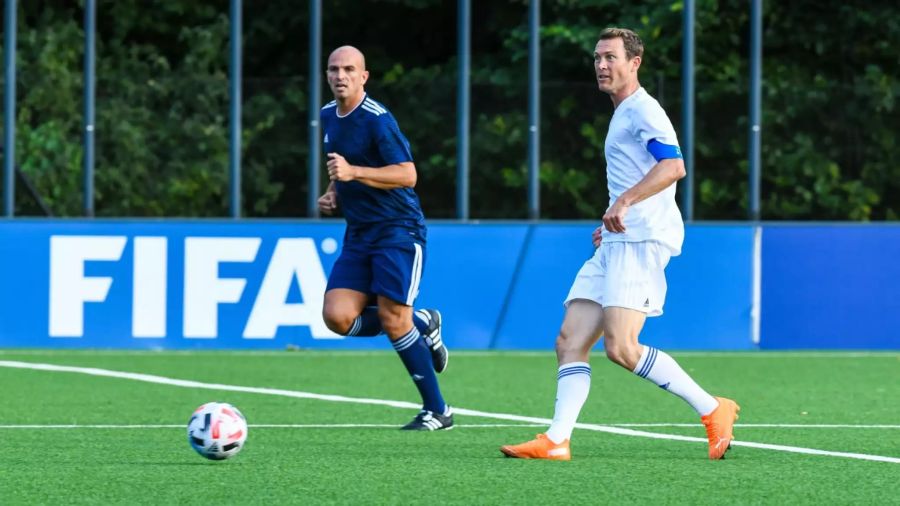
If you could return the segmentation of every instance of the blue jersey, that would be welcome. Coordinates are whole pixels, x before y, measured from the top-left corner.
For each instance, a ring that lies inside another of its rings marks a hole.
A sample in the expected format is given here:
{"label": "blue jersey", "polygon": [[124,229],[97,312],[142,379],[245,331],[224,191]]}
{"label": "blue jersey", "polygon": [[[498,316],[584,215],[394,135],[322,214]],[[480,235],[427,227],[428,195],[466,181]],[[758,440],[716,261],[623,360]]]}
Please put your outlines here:
{"label": "blue jersey", "polygon": [[[343,116],[338,115],[336,102],[332,101],[320,110],[320,119],[324,134],[324,152],[341,154],[351,165],[374,168],[413,161],[408,141],[402,133],[394,117],[386,108],[366,95],[361,103],[349,113]],[[396,225],[403,229],[412,230],[424,240],[424,216],[417,196],[412,188],[401,188],[386,190],[375,188],[356,181],[344,182],[336,181],[335,185],[339,203],[348,224],[348,228],[363,232],[369,229],[383,229],[387,226]]]}

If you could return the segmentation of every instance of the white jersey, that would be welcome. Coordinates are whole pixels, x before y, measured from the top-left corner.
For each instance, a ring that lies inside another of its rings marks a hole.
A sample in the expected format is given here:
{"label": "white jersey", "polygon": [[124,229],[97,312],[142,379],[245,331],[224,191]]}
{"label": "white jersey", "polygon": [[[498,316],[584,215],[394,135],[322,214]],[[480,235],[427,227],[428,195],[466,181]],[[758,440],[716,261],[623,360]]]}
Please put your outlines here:
{"label": "white jersey", "polygon": [[[605,142],[605,152],[610,208],[620,195],[641,181],[657,162],[648,150],[648,143],[654,139],[663,144],[678,146],[678,140],[671,122],[658,102],[640,87],[616,107]],[[684,225],[675,200],[676,187],[674,183],[666,189],[630,207],[625,217],[624,224],[626,229],[625,233],[612,233],[604,229],[602,236],[603,242],[627,242],[656,241],[666,246],[673,256],[680,254],[684,236]]]}

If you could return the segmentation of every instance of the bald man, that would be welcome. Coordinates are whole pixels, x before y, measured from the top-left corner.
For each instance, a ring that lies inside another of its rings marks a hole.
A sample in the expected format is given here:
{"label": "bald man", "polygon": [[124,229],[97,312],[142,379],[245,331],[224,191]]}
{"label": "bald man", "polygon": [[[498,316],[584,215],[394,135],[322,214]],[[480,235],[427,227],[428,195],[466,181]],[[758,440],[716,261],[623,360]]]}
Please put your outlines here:
{"label": "bald man", "polygon": [[375,336],[385,332],[400,357],[422,398],[423,408],[403,430],[438,430],[452,428],[453,416],[441,393],[435,373],[446,370],[449,354],[441,338],[441,313],[433,308],[414,311],[413,304],[418,294],[425,258],[426,226],[418,198],[414,190],[417,174],[408,142],[388,108],[367,95],[364,88],[369,76],[363,54],[353,46],[342,46],[333,51],[328,59],[327,79],[335,99],[322,108],[320,114],[330,185],[318,201],[319,210],[328,216],[342,209],[347,226],[340,256],[334,265],[326,289],[323,312],[324,321],[331,330],[344,336]]}

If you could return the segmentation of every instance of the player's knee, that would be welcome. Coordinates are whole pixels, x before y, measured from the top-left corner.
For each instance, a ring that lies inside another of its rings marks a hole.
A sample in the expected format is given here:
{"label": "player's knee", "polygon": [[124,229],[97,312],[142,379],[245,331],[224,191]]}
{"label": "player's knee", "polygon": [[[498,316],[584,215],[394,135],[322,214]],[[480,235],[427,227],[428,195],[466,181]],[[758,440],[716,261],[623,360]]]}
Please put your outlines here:
{"label": "player's knee", "polygon": [[609,360],[619,365],[624,367],[624,359],[625,355],[620,347],[605,345],[605,351],[606,355]]}
{"label": "player's knee", "polygon": [[631,345],[631,343],[623,343],[608,339],[605,342],[605,350],[607,358],[611,361],[629,370],[634,369],[640,356],[640,349],[639,345]]}
{"label": "player's knee", "polygon": [[578,353],[583,352],[584,344],[582,339],[577,339],[577,337],[568,332],[564,329],[562,329],[556,339],[556,350],[558,354]]}
{"label": "player's knee", "polygon": [[402,336],[409,332],[414,326],[411,319],[405,319],[393,317],[389,317],[381,320],[383,330],[388,336],[395,337]]}
{"label": "player's knee", "polygon": [[323,310],[323,319],[326,325],[331,331],[341,335],[346,335],[349,331],[357,315],[354,315],[338,307],[332,307],[326,306]]}
{"label": "player's knee", "polygon": [[390,336],[399,336],[409,331],[412,325],[411,318],[404,318],[404,314],[400,311],[396,311],[389,308],[381,308],[380,306],[378,314],[383,328],[386,334]]}

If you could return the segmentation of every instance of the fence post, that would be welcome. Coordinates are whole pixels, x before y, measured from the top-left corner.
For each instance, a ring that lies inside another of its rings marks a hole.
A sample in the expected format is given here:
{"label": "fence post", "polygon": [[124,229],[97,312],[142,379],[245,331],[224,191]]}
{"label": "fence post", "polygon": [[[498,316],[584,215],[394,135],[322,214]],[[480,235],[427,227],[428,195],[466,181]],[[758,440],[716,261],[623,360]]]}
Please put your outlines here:
{"label": "fence post", "polygon": [[471,9],[470,0],[457,0],[457,31],[458,69],[457,94],[457,219],[464,220],[469,219],[470,203],[469,170],[470,92],[470,49]]}
{"label": "fence post", "polygon": [[540,29],[540,0],[530,0],[529,9],[529,87],[528,91],[529,115],[528,150],[528,166],[529,184],[528,189],[529,211],[529,218],[536,221],[540,216],[540,186],[539,182],[540,168]]}
{"label": "fence post", "polygon": [[322,7],[321,0],[310,0],[309,39],[309,82],[308,123],[309,127],[308,138],[309,149],[308,168],[308,184],[307,217],[316,218],[320,216],[317,203],[320,188],[321,154],[321,126],[319,122],[319,114],[321,105],[321,55],[322,51],[321,28]]}
{"label": "fence post", "polygon": [[229,151],[230,193],[230,213],[232,218],[241,218],[241,143],[242,123],[241,118],[242,84],[242,0],[231,0],[230,5],[230,84],[230,125],[229,130],[230,136]]}
{"label": "fence post", "polygon": [[754,221],[758,221],[761,217],[760,198],[761,172],[761,120],[762,42],[762,0],[752,0],[751,5],[750,89],[749,134],[749,173],[750,201],[749,218]]}
{"label": "fence post", "polygon": [[96,47],[95,43],[96,27],[96,0],[85,0],[84,24],[85,43],[84,52],[84,101],[83,164],[84,190],[83,200],[84,214],[87,217],[93,217],[95,213],[94,208],[95,151],[95,119]]}
{"label": "fence post", "polygon": [[16,0],[5,0],[4,32],[5,95],[4,106],[4,143],[3,147],[4,159],[4,205],[6,217],[13,217],[15,213],[15,135],[16,101],[15,93],[16,87],[16,28],[17,6]]}
{"label": "fence post", "polygon": [[682,185],[682,213],[685,221],[689,222],[694,220],[694,186],[695,182],[694,165],[695,76],[695,18],[696,12],[694,0],[684,0],[683,15],[682,96],[682,151],[686,172]]}

